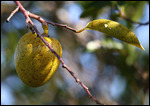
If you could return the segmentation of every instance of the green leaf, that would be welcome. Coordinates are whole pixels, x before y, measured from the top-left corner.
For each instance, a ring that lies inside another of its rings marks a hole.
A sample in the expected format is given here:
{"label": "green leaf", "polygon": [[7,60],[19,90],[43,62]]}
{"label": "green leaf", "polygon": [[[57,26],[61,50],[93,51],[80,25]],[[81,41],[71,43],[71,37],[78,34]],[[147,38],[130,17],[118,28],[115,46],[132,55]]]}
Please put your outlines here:
{"label": "green leaf", "polygon": [[87,29],[99,31],[104,33],[110,36],[118,39],[127,43],[131,44],[140,48],[143,50],[144,50],[144,49],[140,43],[138,39],[134,33],[126,27],[117,22],[105,19],[97,19],[99,20],[94,20],[88,23],[86,27],[78,31],[77,32],[77,33],[82,32],[82,31]]}

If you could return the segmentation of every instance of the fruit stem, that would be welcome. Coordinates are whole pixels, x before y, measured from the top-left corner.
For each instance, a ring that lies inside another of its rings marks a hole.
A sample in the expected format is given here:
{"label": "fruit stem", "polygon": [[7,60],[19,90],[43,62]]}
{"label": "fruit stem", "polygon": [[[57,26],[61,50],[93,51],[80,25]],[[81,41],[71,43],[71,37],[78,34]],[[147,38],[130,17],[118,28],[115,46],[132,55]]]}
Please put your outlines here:
{"label": "fruit stem", "polygon": [[42,33],[48,35],[48,25],[42,25],[44,32]]}
{"label": "fruit stem", "polygon": [[75,32],[78,33],[79,33],[85,30],[87,28],[84,28],[78,31]]}

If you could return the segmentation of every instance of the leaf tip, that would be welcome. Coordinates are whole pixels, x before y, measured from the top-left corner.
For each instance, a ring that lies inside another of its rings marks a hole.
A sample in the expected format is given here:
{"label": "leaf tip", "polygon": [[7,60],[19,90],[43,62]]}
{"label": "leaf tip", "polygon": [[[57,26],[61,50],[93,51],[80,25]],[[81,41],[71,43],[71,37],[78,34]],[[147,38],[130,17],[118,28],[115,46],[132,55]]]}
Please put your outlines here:
{"label": "leaf tip", "polygon": [[144,47],[141,45],[140,44],[140,48],[145,51]]}
{"label": "leaf tip", "polygon": [[136,46],[143,50],[145,51],[144,47],[140,44],[141,45]]}

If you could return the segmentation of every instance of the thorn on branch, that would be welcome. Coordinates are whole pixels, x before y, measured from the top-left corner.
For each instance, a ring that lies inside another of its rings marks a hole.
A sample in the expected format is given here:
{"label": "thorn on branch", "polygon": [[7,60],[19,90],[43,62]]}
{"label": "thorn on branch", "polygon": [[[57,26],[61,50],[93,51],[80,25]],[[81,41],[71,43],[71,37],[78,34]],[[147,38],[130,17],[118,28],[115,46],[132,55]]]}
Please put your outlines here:
{"label": "thorn on branch", "polygon": [[76,79],[76,82],[79,83],[81,81],[78,79]]}
{"label": "thorn on branch", "polygon": [[66,65],[64,64],[61,65],[63,66],[61,67],[66,68]]}

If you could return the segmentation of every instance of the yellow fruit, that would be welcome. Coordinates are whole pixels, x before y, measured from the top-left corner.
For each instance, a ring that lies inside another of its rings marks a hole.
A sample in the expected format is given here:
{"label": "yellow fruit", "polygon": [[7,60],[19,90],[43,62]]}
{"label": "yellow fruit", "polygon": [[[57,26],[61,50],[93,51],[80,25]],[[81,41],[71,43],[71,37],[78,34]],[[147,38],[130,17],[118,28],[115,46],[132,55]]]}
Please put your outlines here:
{"label": "yellow fruit", "polygon": [[[23,82],[28,85],[34,87],[38,87],[46,83],[52,76],[56,71],[57,70],[60,63],[60,62],[57,58],[42,41],[40,38],[38,38],[36,34],[32,34],[32,32],[29,32],[22,36],[22,37],[19,41],[16,48],[14,57],[16,70],[18,75]],[[44,38],[56,52],[61,58],[62,56],[62,49],[61,45],[58,40],[48,37],[44,37]]]}

